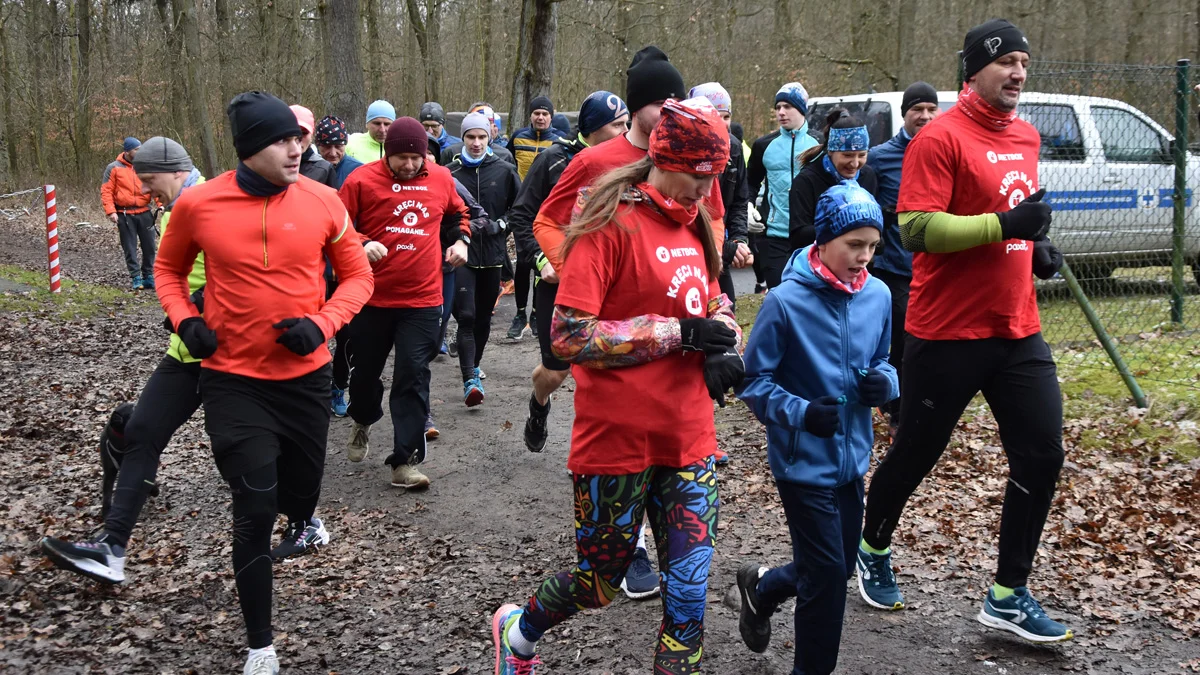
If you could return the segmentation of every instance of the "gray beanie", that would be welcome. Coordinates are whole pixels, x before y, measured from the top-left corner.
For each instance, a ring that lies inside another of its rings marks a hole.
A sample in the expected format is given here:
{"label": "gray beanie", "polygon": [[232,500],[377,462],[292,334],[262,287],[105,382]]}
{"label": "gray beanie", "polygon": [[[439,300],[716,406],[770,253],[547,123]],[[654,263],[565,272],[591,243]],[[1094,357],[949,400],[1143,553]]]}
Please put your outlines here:
{"label": "gray beanie", "polygon": [[136,173],[167,173],[181,171],[191,171],[194,167],[192,160],[182,145],[171,139],[159,136],[154,136],[143,143],[138,153],[134,158],[133,166]]}
{"label": "gray beanie", "polygon": [[445,124],[445,115],[443,107],[438,102],[426,102],[421,107],[419,114],[419,119],[421,122],[430,121],[435,121],[439,124]]}
{"label": "gray beanie", "polygon": [[487,117],[482,113],[477,111],[466,115],[463,120],[460,127],[460,135],[465,138],[465,134],[471,130],[483,130],[489,135],[489,143],[491,140],[491,124]]}

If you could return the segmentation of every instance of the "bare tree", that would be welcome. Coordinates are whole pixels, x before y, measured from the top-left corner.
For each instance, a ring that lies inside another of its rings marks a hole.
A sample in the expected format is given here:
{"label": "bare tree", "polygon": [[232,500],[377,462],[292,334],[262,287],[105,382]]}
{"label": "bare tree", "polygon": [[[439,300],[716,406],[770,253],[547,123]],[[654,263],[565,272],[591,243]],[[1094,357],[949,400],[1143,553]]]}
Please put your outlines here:
{"label": "bare tree", "polygon": [[91,123],[92,119],[91,100],[91,29],[92,25],[90,0],[76,0],[74,8],[76,17],[77,37],[77,64],[75,75],[75,86],[74,137],[76,164],[78,175],[87,175],[92,167],[91,154]]}
{"label": "bare tree", "polygon": [[325,35],[325,104],[330,113],[351,123],[362,118],[365,109],[363,72],[360,51],[359,0],[323,0],[319,7],[327,28]]}
{"label": "bare tree", "polygon": [[[182,35],[184,64],[188,91],[187,105],[193,129],[200,134],[200,157],[203,170],[207,176],[214,176],[218,173],[219,164],[207,108],[208,95],[202,71],[203,61],[200,49],[200,39],[195,6],[193,0],[172,0],[176,24]],[[182,106],[183,101],[176,104]]]}
{"label": "bare tree", "polygon": [[421,54],[424,70],[424,90],[425,101],[439,101],[439,76],[442,66],[436,57],[440,30],[440,20],[441,0],[405,0],[410,22]]}
{"label": "bare tree", "polygon": [[529,101],[540,95],[551,96],[557,33],[557,3],[553,0],[523,0],[514,72],[510,114],[522,117]]}

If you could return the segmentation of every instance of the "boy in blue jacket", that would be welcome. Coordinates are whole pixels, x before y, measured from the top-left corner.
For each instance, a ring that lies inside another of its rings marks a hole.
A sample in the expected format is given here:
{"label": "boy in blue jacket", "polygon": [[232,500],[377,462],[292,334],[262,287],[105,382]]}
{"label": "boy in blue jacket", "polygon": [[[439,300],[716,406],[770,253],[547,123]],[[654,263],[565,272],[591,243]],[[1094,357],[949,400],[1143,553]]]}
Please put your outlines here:
{"label": "boy in blue jacket", "polygon": [[848,581],[854,569],[863,516],[864,476],[868,469],[873,441],[872,409],[899,397],[898,378],[888,359],[891,336],[891,295],[886,285],[868,274],[866,267],[880,241],[883,227],[881,209],[871,194],[850,180],[829,188],[818,201],[815,220],[816,244],[794,252],[783,272],[782,283],[766,296],[745,351],[746,378],[738,394],[767,427],[769,461],[786,515],[793,546],[793,561],[771,570],[749,562],[740,568],[737,579],[742,601],[739,629],[744,640],[753,652],[765,652],[770,640],[770,616],[786,598],[796,597],[794,675],[828,674],[836,667]]}

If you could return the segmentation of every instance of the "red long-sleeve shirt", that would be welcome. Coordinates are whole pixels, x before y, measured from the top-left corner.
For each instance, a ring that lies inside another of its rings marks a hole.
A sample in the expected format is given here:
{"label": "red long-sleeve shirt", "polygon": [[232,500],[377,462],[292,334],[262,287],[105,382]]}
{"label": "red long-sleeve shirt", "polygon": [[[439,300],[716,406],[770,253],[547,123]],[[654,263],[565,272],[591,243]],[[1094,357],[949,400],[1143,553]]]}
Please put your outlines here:
{"label": "red long-sleeve shirt", "polygon": [[367,305],[390,308],[416,308],[435,307],[442,304],[442,264],[445,248],[460,236],[471,234],[467,206],[456,193],[453,177],[447,169],[427,163],[412,180],[398,181],[384,160],[377,160],[358,169],[348,176],[339,193],[362,243],[373,240],[387,247],[387,255],[372,265],[375,281],[374,291]]}
{"label": "red long-sleeve shirt", "polygon": [[[238,187],[232,171],[185,191],[173,207],[170,229],[162,237],[155,265],[157,294],[173,325],[199,314],[189,298],[187,277],[197,253],[204,251],[207,281],[204,318],[218,338],[217,353],[202,362],[204,368],[268,380],[289,380],[312,372],[332,360],[328,350],[321,347],[308,356],[299,356],[276,342],[282,331],[271,326],[283,318],[309,317],[328,339],[358,312],[370,296],[374,285],[369,264],[342,204],[333,190],[304,177],[280,194],[268,198],[250,196]],[[329,258],[340,281],[330,301],[325,302],[324,256]]]}

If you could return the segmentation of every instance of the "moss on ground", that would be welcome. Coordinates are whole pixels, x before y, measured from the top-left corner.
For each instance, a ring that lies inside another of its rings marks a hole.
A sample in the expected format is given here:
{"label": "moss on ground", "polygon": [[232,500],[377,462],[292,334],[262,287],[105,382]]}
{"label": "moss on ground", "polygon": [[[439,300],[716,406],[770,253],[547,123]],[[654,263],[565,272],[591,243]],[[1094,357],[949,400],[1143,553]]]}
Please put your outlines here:
{"label": "moss on ground", "polygon": [[[57,317],[63,319],[84,318],[110,313],[116,304],[122,304],[137,297],[129,291],[103,285],[63,279],[61,293],[51,293],[48,289],[48,280],[46,272],[34,272],[12,265],[0,265],[0,278],[28,286],[33,290],[25,292],[0,292],[0,313],[31,313],[53,308]],[[152,292],[146,296],[147,301],[155,296]]]}

